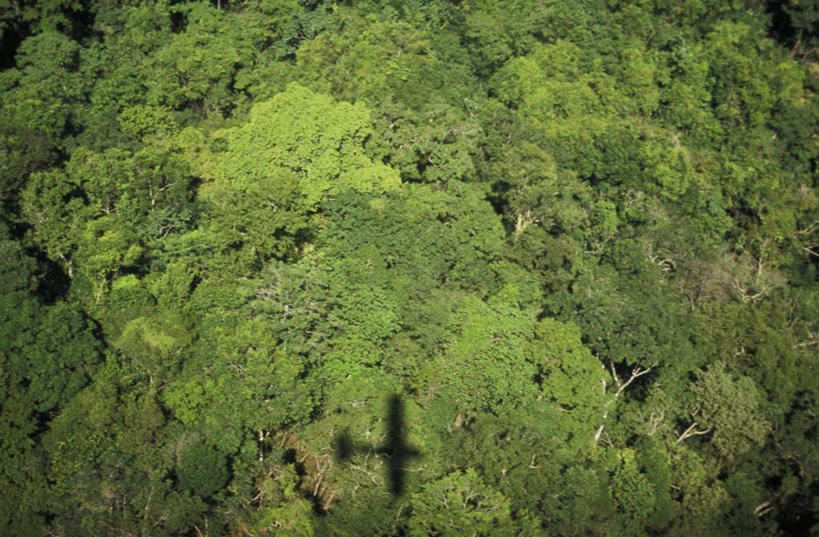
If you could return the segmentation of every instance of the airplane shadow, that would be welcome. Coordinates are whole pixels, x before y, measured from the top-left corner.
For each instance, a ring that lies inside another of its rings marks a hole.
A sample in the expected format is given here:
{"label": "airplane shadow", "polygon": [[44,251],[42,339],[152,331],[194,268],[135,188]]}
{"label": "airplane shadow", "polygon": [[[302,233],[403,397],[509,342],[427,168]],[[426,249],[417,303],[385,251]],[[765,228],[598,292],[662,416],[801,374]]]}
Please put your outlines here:
{"label": "airplane shadow", "polygon": [[[385,442],[382,446],[376,449],[376,453],[385,456],[387,467],[387,481],[390,492],[395,496],[399,496],[403,494],[405,487],[405,466],[410,459],[421,456],[420,452],[408,444],[405,435],[404,404],[402,399],[399,395],[395,394],[389,398],[387,413],[387,432]],[[335,449],[336,458],[340,461],[348,461],[355,452],[368,452],[372,449],[368,446],[356,446],[349,434],[346,430],[336,436]]]}

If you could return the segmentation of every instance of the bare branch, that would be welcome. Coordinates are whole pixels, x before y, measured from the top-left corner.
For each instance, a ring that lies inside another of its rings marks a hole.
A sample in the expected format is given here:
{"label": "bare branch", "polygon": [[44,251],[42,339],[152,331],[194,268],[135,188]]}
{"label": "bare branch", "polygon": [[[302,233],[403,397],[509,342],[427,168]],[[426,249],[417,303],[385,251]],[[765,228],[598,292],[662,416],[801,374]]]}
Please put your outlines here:
{"label": "bare branch", "polygon": [[[619,396],[621,392],[631,384],[635,379],[648,373],[652,370],[651,366],[645,369],[641,369],[639,365],[633,369],[630,377],[628,381],[621,385],[618,384],[618,389],[615,394],[615,398]],[[611,370],[614,370],[613,366]]]}
{"label": "bare branch", "polygon": [[[639,365],[632,370],[630,378],[624,383],[622,383],[617,375],[614,365],[610,362],[609,366],[615,383],[618,387],[617,391],[612,395],[614,396],[604,404],[604,411],[602,416],[602,420],[605,421],[608,415],[608,407],[613,404],[624,390],[637,378],[648,373],[652,370],[652,365],[645,369],[642,369]],[[594,440],[595,445],[599,441],[604,429],[604,423],[601,423],[596,432]],[[603,389],[605,394],[607,385],[603,378]]]}
{"label": "bare branch", "polygon": [[803,229],[799,230],[793,232],[794,235],[809,234],[811,233],[818,228],[819,228],[819,221],[816,221],[807,227]]}
{"label": "bare branch", "polygon": [[775,506],[771,505],[769,501],[765,501],[756,506],[754,510],[753,514],[758,517],[762,517],[763,516],[775,508]]}
{"label": "bare branch", "polygon": [[651,414],[649,420],[649,426],[648,435],[650,436],[656,434],[657,431],[660,424],[664,418],[664,409],[654,409]]}
{"label": "bare branch", "polygon": [[703,435],[707,434],[711,432],[711,428],[702,431],[698,431],[694,428],[697,426],[697,422],[693,422],[678,438],[675,443],[680,444],[686,439],[692,436],[699,435]]}
{"label": "bare branch", "polygon": [[613,362],[610,362],[609,366],[614,380],[619,389],[620,386],[621,386],[621,383],[617,375],[616,371],[614,367]]}

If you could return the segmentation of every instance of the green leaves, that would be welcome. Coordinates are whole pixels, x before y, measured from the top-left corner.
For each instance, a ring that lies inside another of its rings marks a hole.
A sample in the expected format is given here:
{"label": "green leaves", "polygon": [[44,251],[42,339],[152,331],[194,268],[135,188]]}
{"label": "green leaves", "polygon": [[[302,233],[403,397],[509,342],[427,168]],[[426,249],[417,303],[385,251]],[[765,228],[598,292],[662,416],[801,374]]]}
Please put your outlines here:
{"label": "green leaves", "polygon": [[[236,451],[248,432],[277,430],[305,420],[313,410],[313,396],[315,389],[301,380],[306,373],[305,359],[295,353],[289,354],[277,344],[276,334],[269,324],[260,319],[248,319],[249,311],[230,308],[222,311],[208,312],[200,326],[210,327],[186,355],[182,372],[174,375],[163,393],[164,402],[173,415],[187,427],[201,431],[208,437],[210,442],[228,454]],[[165,371],[180,358],[181,349],[171,347],[172,353],[157,361],[157,351],[146,355],[156,361],[152,368],[162,367]],[[164,337],[174,336],[177,343],[181,337],[172,332]],[[168,323],[168,328],[181,329]]]}
{"label": "green leaves", "polygon": [[17,69],[4,71],[0,80],[0,86],[4,88],[2,113],[4,121],[23,129],[41,133],[60,146],[65,142],[61,139],[77,109],[77,105],[86,90],[86,82],[77,71],[80,63],[80,45],[68,37],[54,30],[47,30],[27,38],[20,46],[18,53]]}
{"label": "green leaves", "polygon": [[392,286],[406,300],[411,293],[424,292],[445,284],[476,291],[483,295],[495,288],[491,264],[499,258],[503,237],[503,231],[499,220],[479,191],[463,183],[453,181],[444,189],[428,185],[405,185],[399,192],[379,198],[345,195],[328,204],[324,213],[330,221],[318,241],[328,255],[353,258],[364,264],[385,285]]}
{"label": "green leaves", "polygon": [[308,234],[312,227],[310,221],[304,218],[305,206],[298,188],[298,178],[295,173],[281,169],[272,169],[264,176],[239,188],[219,180],[202,188],[203,199],[209,203],[209,218],[208,239],[217,250],[228,251],[238,246],[243,248],[236,254],[241,266],[257,268],[263,261],[271,257],[287,259],[296,256],[300,237]]}
{"label": "green leaves", "polygon": [[659,268],[651,264],[641,245],[632,241],[622,241],[614,257],[621,274],[610,265],[601,265],[582,274],[573,285],[568,307],[565,311],[567,318],[576,319],[591,350],[600,355],[603,360],[618,363],[653,365],[662,363],[682,367],[697,366],[689,341],[693,319],[687,315],[682,299],[661,277]]}
{"label": "green leaves", "polygon": [[514,528],[511,521],[509,500],[485,484],[472,468],[463,472],[455,472],[429,484],[420,492],[412,495],[410,502],[411,514],[409,521],[409,536],[420,537],[429,535],[454,536],[467,534],[476,536],[505,535],[514,535]]}
{"label": "green leaves", "polygon": [[438,27],[425,31],[408,23],[388,17],[362,16],[341,7],[336,13],[341,27],[335,32],[326,32],[303,44],[298,51],[296,67],[292,76],[306,86],[352,102],[364,102],[371,109],[376,135],[367,140],[367,149],[378,159],[396,169],[405,181],[444,182],[454,179],[474,182],[478,174],[476,159],[480,158],[483,135],[475,118],[465,108],[475,108],[483,97],[460,49],[450,49],[458,37]]}
{"label": "green leaves", "polygon": [[362,105],[334,102],[331,98],[317,94],[297,85],[290,85],[288,90],[277,95],[270,101],[256,105],[251,112],[249,123],[231,132],[228,151],[224,155],[219,171],[220,176],[235,188],[247,188],[250,184],[261,181],[279,170],[295,173],[295,178],[307,209],[314,209],[329,196],[351,189],[362,193],[391,191],[397,188],[399,181],[396,173],[385,166],[370,161],[363,152],[362,144],[370,133],[369,114]]}
{"label": "green leaves", "polygon": [[800,532],[816,515],[817,293],[816,125],[819,115],[809,7],[705,1],[374,0],[336,3],[312,0],[107,2],[0,0],[1,43],[10,53],[0,77],[0,486],[0,533],[14,535],[516,535],[768,535]]}
{"label": "green leaves", "polygon": [[51,259],[62,261],[66,266],[68,274],[72,276],[72,255],[82,239],[82,231],[91,214],[80,197],[75,184],[59,169],[32,175],[26,188],[21,197],[21,214],[32,226],[30,233],[32,240],[47,252]]}
{"label": "green leaves", "polygon": [[611,493],[618,507],[626,514],[626,534],[636,535],[641,533],[646,519],[653,510],[655,502],[654,489],[646,476],[638,471],[634,455],[632,451],[625,451],[620,454],[620,462],[612,478]]}
{"label": "green leaves", "polygon": [[293,85],[270,101],[254,106],[249,122],[226,133],[228,148],[220,157],[215,181],[203,188],[203,198],[210,203],[212,218],[211,233],[218,249],[223,250],[239,246],[243,264],[257,264],[273,256],[284,258],[293,256],[299,243],[313,228],[308,216],[330,198],[348,190],[376,194],[397,190],[400,184],[398,174],[387,166],[373,162],[365,155],[362,145],[371,132],[368,112],[363,106],[334,102],[331,98],[313,93],[299,86]]}
{"label": "green leaves", "polygon": [[24,349],[19,359],[25,360],[16,364],[20,373],[29,379],[29,388],[38,402],[38,407],[42,412],[58,408],[66,403],[88,383],[100,358],[100,346],[95,336],[95,327],[82,313],[65,304],[58,304],[48,309],[42,320],[42,324],[34,335],[34,341]]}
{"label": "green leaves", "polygon": [[436,379],[430,381],[434,386],[440,384],[450,396],[458,402],[461,411],[498,411],[503,408],[518,408],[531,402],[536,394],[536,386],[533,381],[536,371],[535,366],[528,360],[527,345],[534,328],[534,318],[531,313],[519,310],[514,297],[515,289],[506,289],[487,303],[467,295],[446,322],[446,340],[441,354],[435,361]]}
{"label": "green leaves", "polygon": [[577,445],[584,445],[592,440],[595,428],[601,420],[608,400],[605,389],[613,380],[601,362],[582,344],[580,331],[574,324],[564,323],[545,317],[536,327],[537,340],[532,345],[532,353],[539,371],[542,394],[546,400],[554,402],[567,417],[566,419],[570,424],[567,433],[573,437]]}
{"label": "green leaves", "polygon": [[38,421],[35,415],[36,402],[23,386],[23,378],[11,365],[4,350],[0,352],[0,429],[4,431],[0,444],[0,485],[8,492],[0,498],[0,529],[10,533],[31,533],[44,522],[40,513],[46,492],[45,470],[36,440]]}
{"label": "green leaves", "polygon": [[707,371],[698,373],[697,382],[692,386],[700,408],[694,417],[705,427],[714,429],[712,443],[721,454],[732,460],[752,448],[754,444],[761,444],[770,431],[770,425],[762,413],[764,397],[751,378],[732,374],[727,371],[724,363],[717,362],[709,366]]}
{"label": "green leaves", "polygon": [[184,450],[181,454],[177,470],[178,481],[182,488],[189,489],[203,498],[209,498],[223,488],[228,479],[227,462],[223,454],[211,447],[201,443],[195,443]]}

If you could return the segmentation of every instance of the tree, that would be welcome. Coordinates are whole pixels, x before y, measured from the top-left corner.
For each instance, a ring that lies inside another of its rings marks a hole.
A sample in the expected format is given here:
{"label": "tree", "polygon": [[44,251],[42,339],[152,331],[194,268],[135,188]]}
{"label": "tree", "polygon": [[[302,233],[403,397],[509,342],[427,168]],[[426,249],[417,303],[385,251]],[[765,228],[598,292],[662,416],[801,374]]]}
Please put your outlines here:
{"label": "tree", "polygon": [[42,456],[38,435],[39,421],[36,415],[36,407],[37,403],[24,387],[24,379],[10,363],[5,352],[0,349],[0,401],[0,428],[4,433],[0,442],[0,454],[0,485],[7,491],[0,500],[0,529],[11,534],[28,534],[37,533],[45,524],[45,494],[48,486],[45,481],[47,469]]}
{"label": "tree", "polygon": [[177,475],[180,487],[190,490],[203,498],[209,498],[222,489],[228,481],[227,461],[223,454],[212,447],[201,443],[195,443],[182,452],[177,468]]}
{"label": "tree", "polygon": [[600,361],[594,358],[589,350],[582,344],[580,331],[576,325],[545,318],[538,323],[531,351],[539,372],[542,397],[554,403],[563,414],[560,421],[566,422],[564,435],[575,446],[587,445],[594,437],[594,430],[607,415],[609,405],[613,404],[612,395],[605,390],[612,381],[611,376]]}
{"label": "tree", "polygon": [[167,431],[162,407],[157,404],[155,392],[144,383],[137,381],[139,373],[126,362],[109,355],[108,360],[98,371],[91,386],[78,394],[53,422],[43,441],[49,457],[49,474],[53,479],[49,488],[49,510],[52,514],[49,526],[51,531],[71,533],[96,533],[107,531],[145,535],[175,536],[203,520],[206,507],[202,500],[186,491],[174,490],[171,478],[175,462],[175,451],[185,446],[184,439],[174,438]]}
{"label": "tree", "polygon": [[32,241],[45,251],[51,259],[63,263],[69,277],[73,277],[74,265],[74,254],[81,241],[81,231],[92,214],[83,201],[76,186],[62,170],[52,170],[33,174],[21,197],[21,215],[31,226],[29,233]]}
{"label": "tree", "polygon": [[295,246],[312,230],[308,215],[331,197],[350,189],[363,193],[377,193],[396,190],[400,183],[397,173],[385,165],[372,162],[365,154],[362,145],[371,132],[368,112],[363,106],[340,103],[296,85],[291,85],[288,90],[253,108],[249,121],[227,133],[227,148],[221,156],[214,182],[203,187],[202,194],[212,213],[210,232],[218,249],[223,251],[239,247],[239,255],[247,260],[244,264],[257,264],[273,256],[286,257],[294,255]]}
{"label": "tree", "polygon": [[485,484],[471,467],[464,472],[454,472],[428,484],[423,490],[412,495],[410,502],[411,513],[408,523],[409,535],[416,537],[430,535],[453,536],[466,534],[479,536],[500,535],[514,535],[515,529],[511,518],[509,500]]}
{"label": "tree", "polygon": [[58,303],[44,310],[39,325],[31,335],[32,340],[22,348],[12,361],[19,373],[27,379],[29,392],[36,401],[38,410],[45,412],[58,410],[75,396],[90,380],[101,357],[100,343],[97,339],[95,325],[84,314],[66,303]]}
{"label": "tree", "polygon": [[3,121],[17,126],[24,132],[28,130],[42,134],[59,147],[65,147],[64,136],[74,118],[78,103],[82,101],[87,90],[86,83],[78,71],[81,59],[80,55],[81,45],[56,30],[47,30],[28,37],[21,44],[16,56],[17,68],[4,71],[0,80],[3,88],[2,112],[5,117]]}
{"label": "tree", "polygon": [[0,296],[0,533],[14,535],[214,536],[221,535],[748,535],[807,534],[819,516],[817,441],[819,198],[816,194],[819,104],[812,20],[816,0],[655,1],[417,0],[200,0],[194,1],[0,0]]}
{"label": "tree", "polygon": [[712,443],[719,453],[732,460],[746,452],[755,444],[761,444],[770,431],[770,426],[761,411],[764,401],[762,394],[751,378],[730,373],[723,362],[715,362],[705,371],[699,372],[697,382],[692,386],[697,398],[698,408],[694,410],[693,419],[707,430],[713,429]]}
{"label": "tree", "polygon": [[269,173],[284,169],[296,174],[300,192],[304,195],[306,209],[314,209],[328,196],[352,189],[363,193],[395,190],[400,182],[394,171],[380,163],[373,163],[364,153],[362,143],[371,133],[369,113],[361,104],[337,103],[329,97],[314,93],[300,86],[293,84],[269,101],[254,106],[248,122],[230,133],[228,147],[219,169],[220,177],[236,188],[243,188],[266,177]]}
{"label": "tree", "polygon": [[117,215],[107,215],[101,218],[88,222],[82,236],[83,242],[76,252],[83,275],[92,283],[94,303],[99,303],[104,293],[108,291],[112,281],[125,269],[133,269],[139,264],[144,252],[143,247],[136,239],[131,228],[125,225]]}
{"label": "tree", "polygon": [[207,2],[193,2],[172,7],[171,10],[177,18],[185,21],[184,31],[171,35],[166,45],[147,58],[145,69],[154,74],[145,84],[147,90],[145,98],[148,104],[169,106],[175,109],[187,107],[207,119],[213,112],[218,116],[227,115],[233,107],[235,98],[231,88],[237,71],[242,64],[251,63],[253,50],[243,25],[236,14],[215,9]]}
{"label": "tree", "polygon": [[681,369],[697,367],[699,358],[692,352],[691,337],[695,326],[682,296],[663,276],[663,268],[651,261],[656,259],[649,241],[626,239],[615,242],[609,249],[608,263],[590,267],[582,273],[572,285],[572,291],[563,307],[564,316],[577,322],[590,349],[605,361],[632,367],[639,365],[644,369],[650,366],[662,365]]}
{"label": "tree", "polygon": [[152,318],[141,317],[132,320],[126,324],[119,338],[114,344],[132,362],[134,369],[139,371],[148,376],[150,384],[164,380],[166,376],[179,365],[182,350],[189,341],[190,336],[185,329],[184,321],[172,313],[164,317],[157,316]]}
{"label": "tree", "polygon": [[293,77],[299,82],[318,91],[327,92],[340,99],[364,102],[371,108],[376,135],[367,141],[367,149],[377,159],[397,170],[405,181],[444,182],[454,179],[473,181],[477,179],[478,171],[475,160],[481,158],[483,133],[467,108],[476,108],[484,97],[466,63],[456,37],[443,30],[448,38],[441,38],[441,28],[422,29],[405,21],[360,14],[354,10],[339,8],[336,17],[340,23],[339,31],[322,33],[299,48]]}
{"label": "tree", "polygon": [[[283,429],[295,423],[303,423],[314,409],[313,389],[299,378],[307,371],[299,356],[289,356],[277,349],[276,340],[261,321],[240,321],[233,326],[223,315],[221,319],[222,330],[215,329],[192,349],[182,374],[175,374],[163,392],[164,404],[184,426],[203,432],[210,442],[224,453],[234,453],[247,435]],[[168,368],[168,358],[161,366]]]}
{"label": "tree", "polygon": [[460,8],[464,27],[462,31],[469,55],[478,74],[487,78],[508,59],[522,56],[540,41],[545,38],[549,9],[539,3],[525,0],[499,1],[484,1],[478,0],[464,3]]}
{"label": "tree", "polygon": [[619,454],[619,463],[612,477],[610,488],[612,496],[618,508],[625,516],[625,529],[624,534],[640,534],[645,526],[647,519],[655,507],[655,491],[647,477],[638,470],[635,455],[632,451],[624,451]]}
{"label": "tree", "polygon": [[527,406],[536,396],[537,387],[534,381],[537,370],[528,349],[529,342],[533,335],[535,319],[531,312],[520,310],[515,297],[516,290],[507,288],[485,302],[474,296],[467,295],[446,321],[446,330],[442,352],[434,359],[433,378],[428,380],[433,389],[443,389],[457,402],[461,412],[494,412]]}
{"label": "tree", "polygon": [[[447,422],[449,430],[437,428],[443,444],[438,455],[445,468],[455,468],[464,465],[475,470],[487,484],[510,500],[510,505],[516,513],[527,513],[547,530],[560,505],[558,497],[562,488],[562,474],[576,455],[572,446],[564,441],[567,428],[560,409],[536,401],[524,409],[499,414],[478,414],[464,420],[462,413]],[[425,453],[424,461],[430,457]]]}

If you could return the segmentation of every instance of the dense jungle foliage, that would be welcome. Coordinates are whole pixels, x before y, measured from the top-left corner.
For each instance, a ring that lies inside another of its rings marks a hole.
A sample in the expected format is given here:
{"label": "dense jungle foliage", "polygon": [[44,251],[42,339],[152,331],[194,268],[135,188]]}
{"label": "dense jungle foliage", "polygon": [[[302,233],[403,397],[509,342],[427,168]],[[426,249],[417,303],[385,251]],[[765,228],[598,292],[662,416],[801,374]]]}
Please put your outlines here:
{"label": "dense jungle foliage", "polygon": [[0,534],[12,536],[724,536],[819,535],[819,200],[817,196],[819,141],[819,2],[815,0],[366,0],[215,0],[208,2],[109,0],[0,0],[0,303]]}

